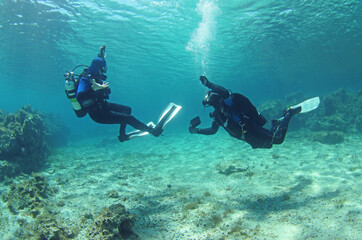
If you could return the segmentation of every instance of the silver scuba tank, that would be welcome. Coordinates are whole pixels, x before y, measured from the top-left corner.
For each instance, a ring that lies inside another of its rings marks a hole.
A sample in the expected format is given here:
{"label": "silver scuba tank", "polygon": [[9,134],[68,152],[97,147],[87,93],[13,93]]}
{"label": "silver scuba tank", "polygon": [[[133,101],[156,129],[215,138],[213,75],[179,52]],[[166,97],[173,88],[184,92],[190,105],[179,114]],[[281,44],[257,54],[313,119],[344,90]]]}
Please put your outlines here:
{"label": "silver scuba tank", "polygon": [[66,94],[72,105],[73,109],[78,117],[82,117],[86,115],[86,111],[83,110],[79,102],[77,101],[76,94],[77,87],[76,86],[76,81],[74,78],[74,73],[72,72],[68,72],[64,75],[66,80],[65,83],[65,90]]}

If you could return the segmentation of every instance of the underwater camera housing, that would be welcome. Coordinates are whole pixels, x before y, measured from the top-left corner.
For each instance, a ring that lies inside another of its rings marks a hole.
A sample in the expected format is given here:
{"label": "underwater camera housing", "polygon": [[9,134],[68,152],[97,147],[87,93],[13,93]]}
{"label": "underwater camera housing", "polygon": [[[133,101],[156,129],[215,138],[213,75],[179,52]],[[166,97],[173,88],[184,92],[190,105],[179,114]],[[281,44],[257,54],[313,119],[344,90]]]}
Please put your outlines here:
{"label": "underwater camera housing", "polygon": [[200,116],[199,118],[198,116],[194,118],[190,121],[190,126],[191,128],[195,128],[201,124]]}

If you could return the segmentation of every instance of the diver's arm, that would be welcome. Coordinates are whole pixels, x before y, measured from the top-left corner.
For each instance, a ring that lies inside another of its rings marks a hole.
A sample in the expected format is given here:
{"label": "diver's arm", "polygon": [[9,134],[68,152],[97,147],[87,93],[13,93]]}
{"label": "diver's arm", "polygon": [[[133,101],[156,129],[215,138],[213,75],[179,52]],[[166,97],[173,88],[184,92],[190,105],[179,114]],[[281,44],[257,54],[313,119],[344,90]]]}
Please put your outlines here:
{"label": "diver's arm", "polygon": [[198,128],[192,128],[190,127],[189,129],[190,133],[194,133],[206,135],[211,135],[215,134],[218,130],[219,128],[219,124],[215,121],[213,121],[212,126],[209,128],[202,129]]}
{"label": "diver's arm", "polygon": [[229,91],[223,87],[212,83],[210,81],[207,87],[211,89],[217,93],[221,96],[223,97],[221,98],[227,99],[230,95]]}
{"label": "diver's arm", "polygon": [[223,87],[212,83],[204,76],[200,76],[200,80],[203,85],[211,89],[220,95],[225,99],[227,99],[230,95],[229,91]]}

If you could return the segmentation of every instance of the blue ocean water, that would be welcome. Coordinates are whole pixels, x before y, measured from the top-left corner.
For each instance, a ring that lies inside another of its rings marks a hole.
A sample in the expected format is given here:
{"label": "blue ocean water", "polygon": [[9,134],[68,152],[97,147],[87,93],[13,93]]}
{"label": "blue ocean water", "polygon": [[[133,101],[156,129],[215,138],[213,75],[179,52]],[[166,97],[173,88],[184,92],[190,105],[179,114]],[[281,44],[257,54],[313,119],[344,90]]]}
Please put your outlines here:
{"label": "blue ocean water", "polygon": [[[361,133],[362,45],[362,0],[114,0],[0,0],[0,109],[13,113],[28,103],[41,112],[57,112],[72,131],[67,146],[54,148],[50,153],[42,141],[35,149],[20,145],[37,138],[36,130],[23,134],[14,159],[1,152],[0,167],[0,186],[0,239],[94,239],[92,234],[103,235],[111,224],[116,237],[126,223],[101,213],[120,202],[132,215],[133,229],[140,239],[356,239],[362,234],[361,204],[362,148]],[[191,135],[188,131],[189,120],[199,114],[204,128],[210,125],[209,109],[204,109],[201,102],[207,90],[199,81],[199,75],[205,75],[213,82],[245,95],[257,106],[271,100],[286,100],[288,95],[299,93],[307,98],[317,96],[328,102],[312,113],[293,118],[289,130],[309,124],[307,131],[289,131],[285,142],[270,149],[252,149],[248,144],[231,137],[222,129],[214,136]],[[183,106],[182,110],[167,127],[162,138],[146,137],[121,143],[116,138],[119,126],[108,126],[95,123],[88,117],[77,119],[64,92],[64,73],[79,64],[89,65],[104,43],[107,47],[108,78],[111,90],[110,101],[132,106],[134,116],[145,122],[157,120],[162,109],[171,101]],[[3,147],[10,141],[4,133],[15,135],[12,128],[3,130],[3,124],[0,130]],[[36,174],[18,173],[18,169],[27,167]],[[360,91],[358,96],[336,90]]]}
{"label": "blue ocean water", "polygon": [[249,97],[257,105],[272,99],[283,99],[286,95],[300,91],[306,96],[324,95],[343,87],[350,90],[362,88],[362,64],[362,9],[360,0],[321,1],[315,0],[282,1],[260,0],[172,0],[168,1],[132,0],[76,1],[58,0],[1,0],[0,5],[0,87],[1,108],[11,113],[27,103],[40,110],[58,112],[72,129],[87,131],[91,128],[101,132],[111,128],[96,125],[88,118],[77,120],[64,93],[64,72],[70,70],[77,64],[89,64],[103,43],[107,45],[108,78],[112,92],[110,100],[132,106],[134,114],[143,121],[156,120],[160,112],[168,102],[172,101],[184,107],[171,129],[183,131],[190,118],[204,113],[201,102],[206,90],[199,82],[198,77],[204,73],[210,80]]}

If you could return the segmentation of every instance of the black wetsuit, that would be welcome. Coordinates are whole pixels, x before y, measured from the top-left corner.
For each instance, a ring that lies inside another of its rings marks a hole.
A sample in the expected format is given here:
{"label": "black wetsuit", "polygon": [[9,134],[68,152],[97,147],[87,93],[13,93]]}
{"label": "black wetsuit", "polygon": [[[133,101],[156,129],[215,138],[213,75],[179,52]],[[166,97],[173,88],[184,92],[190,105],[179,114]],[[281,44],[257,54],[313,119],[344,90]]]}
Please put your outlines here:
{"label": "black wetsuit", "polygon": [[[127,124],[131,126],[136,129],[143,131],[152,131],[152,128],[143,123],[131,115],[132,110],[131,107],[119,104],[111,103],[105,99],[108,98],[108,94],[103,90],[94,91],[91,87],[90,83],[88,88],[83,88],[87,90],[79,91],[78,89],[77,99],[82,106],[87,112],[93,121],[103,124],[120,124],[120,133],[119,140],[122,141],[127,140],[127,137],[125,133],[126,126]],[[80,81],[90,82],[90,78],[82,77]],[[97,82],[101,83],[99,79]]]}
{"label": "black wetsuit", "polygon": [[287,131],[288,125],[291,115],[286,115],[280,120],[275,120],[271,131],[262,127],[266,122],[265,118],[260,114],[258,112],[254,105],[250,101],[250,100],[241,94],[235,93],[230,94],[229,91],[222,87],[209,82],[207,86],[208,87],[220,95],[223,99],[221,103],[217,106],[214,106],[215,111],[209,115],[213,118],[212,126],[210,128],[202,129],[198,129],[195,133],[207,135],[215,134],[221,125],[231,136],[244,141],[250,144],[252,148],[271,148],[273,144],[281,144],[284,140]]}
{"label": "black wetsuit", "polygon": [[98,123],[105,124],[120,124],[120,137],[126,137],[125,134],[126,125],[128,124],[134,128],[142,131],[146,131],[150,132],[152,129],[137,119],[131,114],[132,110],[131,107],[115,103],[111,103],[106,100],[98,100],[95,104],[96,106],[91,108],[87,111],[92,120]]}

